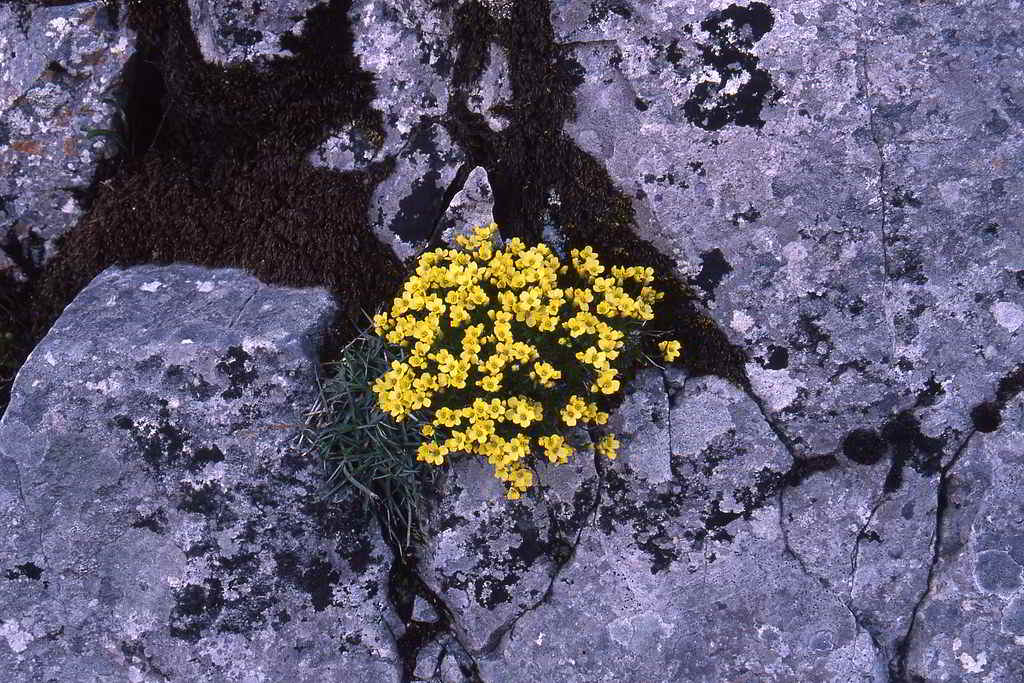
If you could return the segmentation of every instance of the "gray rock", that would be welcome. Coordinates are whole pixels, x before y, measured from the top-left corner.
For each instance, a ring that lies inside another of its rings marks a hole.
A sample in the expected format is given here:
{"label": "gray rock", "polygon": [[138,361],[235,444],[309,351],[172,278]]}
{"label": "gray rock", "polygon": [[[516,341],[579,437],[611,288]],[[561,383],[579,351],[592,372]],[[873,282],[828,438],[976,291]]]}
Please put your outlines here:
{"label": "gray rock", "polygon": [[415,128],[415,132],[396,156],[394,172],[376,185],[370,204],[370,224],[380,239],[391,246],[400,259],[407,258],[426,245],[428,240],[432,237],[445,209],[445,194],[455,178],[465,158],[442,126],[425,120]]}
{"label": "gray rock", "polygon": [[365,170],[372,161],[378,156],[379,148],[360,128],[354,125],[348,125],[330,137],[309,155],[309,162],[315,166],[325,167],[340,171]]}
{"label": "gray rock", "polygon": [[385,115],[387,138],[381,143],[378,159],[394,159],[395,167],[390,176],[376,187],[370,208],[370,224],[382,241],[390,245],[401,259],[409,257],[431,237],[435,226],[445,208],[444,196],[464,157],[440,124],[448,106],[448,83],[455,58],[450,38],[453,6],[440,6],[421,0],[411,2],[355,0],[349,13],[355,37],[353,49],[363,69],[374,74],[377,94],[372,106]]}
{"label": "gray rock", "polygon": [[117,152],[117,135],[98,135],[94,132],[115,129],[116,105],[123,70],[134,50],[134,34],[114,24],[107,4],[99,0],[50,6],[10,3],[0,6],[0,117],[0,242],[13,241],[6,247],[36,268],[56,253],[56,239],[75,224],[83,212],[74,193],[91,184],[98,161]]}
{"label": "gray rock", "polygon": [[[748,397],[718,380],[688,379],[676,374],[667,383],[657,371],[641,372],[611,424],[645,425],[626,428],[622,456],[604,466],[595,524],[585,526],[573,560],[560,570],[544,603],[521,617],[493,655],[478,660],[484,680],[510,680],[513,669],[518,679],[597,680],[871,680],[883,667],[870,638],[839,599],[806,572],[787,550],[778,507],[767,500],[755,501],[758,486],[792,462],[768,429]],[[707,431],[702,444],[675,435]],[[670,458],[672,478],[664,480],[660,459]],[[651,409],[666,411],[660,422],[650,419]]]}
{"label": "gray rock", "polygon": [[287,33],[298,33],[302,30],[303,19],[309,9],[321,3],[320,0],[277,0],[270,2],[259,0],[188,0],[191,24],[204,59],[209,62],[227,65],[279,56],[290,56],[290,52],[281,48],[279,39]]}
{"label": "gray rock", "polygon": [[[508,61],[504,49],[493,42],[489,49],[487,67],[479,80],[472,84],[467,94],[467,104],[470,111],[481,115],[493,131],[503,131],[508,125],[508,119],[499,113],[499,108],[510,103],[512,98]],[[491,4],[490,9],[493,15],[496,6]]]}
{"label": "gray rock", "polygon": [[439,223],[437,228],[444,237],[447,244],[454,245],[455,234],[469,234],[474,226],[487,226],[493,223],[494,198],[486,170],[482,167],[474,167],[460,189],[453,197]]}
{"label": "gray rock", "polygon": [[713,11],[666,2],[579,3],[553,2],[552,19],[556,35],[586,72],[577,94],[577,117],[565,129],[584,150],[603,162],[615,183],[634,199],[640,233],[681,264],[678,271],[701,287],[714,317],[754,359],[747,371],[766,408],[803,455],[832,453],[852,429],[880,423],[899,410],[916,407],[925,435],[945,439],[947,455],[971,428],[968,412],[1021,356],[1022,289],[1015,279],[1023,244],[1015,227],[1022,203],[1018,92],[1010,85],[1021,80],[1020,40],[998,28],[1010,5],[998,2],[968,9],[934,5],[910,16],[902,8],[867,3],[850,9],[817,2],[771,7],[756,2]]}
{"label": "gray rock", "polygon": [[336,306],[323,290],[293,290],[266,286],[240,271],[177,265],[107,269],[71,303],[19,372],[9,408],[0,423],[0,510],[8,527],[0,542],[0,674],[4,680],[57,680],[73,675],[83,680],[398,680],[396,645],[383,623],[390,556],[372,519],[366,518],[355,500],[330,508],[319,502],[320,471],[315,459],[291,446],[305,406],[313,401],[317,343]]}
{"label": "gray rock", "polygon": [[437,506],[428,519],[425,546],[419,549],[420,575],[453,614],[453,625],[461,643],[473,654],[490,652],[523,615],[541,603],[554,577],[568,557],[588,514],[592,511],[597,483],[592,450],[580,450],[569,464],[556,467],[540,465],[537,477],[539,484],[521,501],[506,501],[504,485],[493,477],[493,468],[477,456],[453,463],[441,484]]}
{"label": "gray rock", "polygon": [[974,433],[946,477],[946,500],[938,548],[927,594],[919,602],[907,659],[906,674],[926,677],[929,681],[988,680],[1015,680],[1024,668],[1024,629],[1021,576],[1024,565],[1024,536],[1020,495],[1024,487],[1024,472],[1021,454],[1024,450],[1024,407],[1019,399],[1004,410],[1004,426],[995,433]]}

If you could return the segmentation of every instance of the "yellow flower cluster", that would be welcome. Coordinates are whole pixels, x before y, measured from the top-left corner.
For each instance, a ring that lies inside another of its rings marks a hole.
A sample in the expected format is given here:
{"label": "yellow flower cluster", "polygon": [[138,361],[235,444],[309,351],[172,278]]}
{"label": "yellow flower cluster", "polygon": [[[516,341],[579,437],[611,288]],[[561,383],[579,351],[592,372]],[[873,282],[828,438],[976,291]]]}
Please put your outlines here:
{"label": "yellow flower cluster", "polygon": [[674,341],[666,341],[658,343],[658,347],[661,352],[663,357],[666,362],[671,362],[680,356],[681,348],[681,342],[672,340]]}
{"label": "yellow flower cluster", "polygon": [[[419,448],[417,459],[439,466],[453,453],[470,453],[486,457],[497,477],[507,485],[507,498],[516,499],[534,483],[528,457],[537,450],[553,464],[566,463],[574,450],[556,431],[565,426],[606,423],[609,415],[585,395],[609,396],[621,389],[617,362],[626,348],[629,332],[654,318],[653,305],[662,295],[653,288],[653,269],[640,267],[604,267],[591,247],[571,252],[571,269],[544,244],[528,248],[520,239],[510,239],[501,247],[495,244],[497,226],[492,224],[457,239],[458,249],[437,249],[421,256],[414,273],[388,311],[374,316],[374,332],[407,351],[403,360],[397,361],[372,385],[380,407],[400,422],[416,411],[431,409],[432,415],[421,431],[428,440]],[[598,451],[613,459],[619,443],[608,436],[598,444]]]}

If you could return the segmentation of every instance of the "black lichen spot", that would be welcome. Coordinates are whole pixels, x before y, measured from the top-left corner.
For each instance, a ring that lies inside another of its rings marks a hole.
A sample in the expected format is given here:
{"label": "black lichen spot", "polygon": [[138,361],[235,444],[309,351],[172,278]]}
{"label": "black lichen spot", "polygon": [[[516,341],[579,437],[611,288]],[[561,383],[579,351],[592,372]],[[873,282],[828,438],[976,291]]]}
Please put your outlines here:
{"label": "black lichen spot", "polygon": [[679,47],[679,43],[678,39],[673,39],[666,48],[665,54],[666,60],[674,66],[672,67],[678,67],[685,54]]}
{"label": "black lichen spot", "polygon": [[978,431],[986,433],[994,432],[1001,426],[1003,408],[1024,390],[1024,363],[1017,366],[1001,379],[997,386],[995,400],[981,403],[972,408],[970,415],[974,428]]}
{"label": "black lichen spot", "polygon": [[185,556],[190,559],[211,554],[218,550],[217,544],[211,541],[203,541],[190,545],[185,551]]}
{"label": "black lichen spot", "polygon": [[251,356],[239,346],[232,346],[217,364],[215,369],[228,378],[229,386],[221,395],[224,399],[232,399],[241,397],[243,389],[251,386],[258,376]]}
{"label": "black lichen spot", "polygon": [[890,199],[891,205],[896,208],[902,208],[905,206],[909,206],[913,208],[920,208],[923,204],[914,194],[912,190],[905,190],[902,186],[898,186],[894,190]]}
{"label": "black lichen spot", "polygon": [[155,426],[144,422],[137,422],[125,415],[116,415],[112,421],[113,425],[126,431],[139,449],[139,453],[147,466],[157,473],[161,472],[163,467],[173,465],[181,458],[185,445],[190,438],[168,420],[169,412],[165,401],[161,401],[160,419]]}
{"label": "black lichen spot", "polygon": [[250,47],[256,44],[262,40],[263,36],[262,32],[246,27],[239,26],[225,31],[222,34],[232,39],[235,44],[245,47]]}
{"label": "black lichen spot", "polygon": [[158,354],[154,354],[139,362],[135,366],[136,371],[140,373],[149,373],[161,367],[163,363],[163,358]]}
{"label": "black lichen spot", "polygon": [[191,513],[202,515],[217,523],[218,527],[222,528],[237,519],[237,515],[233,512],[228,504],[231,499],[231,495],[223,490],[221,486],[215,482],[206,482],[198,487],[189,482],[183,482],[180,486],[180,500],[176,509]]}
{"label": "black lichen spot", "polygon": [[414,179],[405,197],[400,200],[398,209],[389,227],[408,243],[426,240],[432,236],[434,228],[444,212],[447,204],[454,192],[448,192],[449,188],[441,185],[442,177],[440,169],[458,165],[463,161],[461,153],[439,150],[434,138],[434,132],[440,128],[431,123],[417,129],[400,155],[412,159],[427,159],[426,170],[421,176]]}
{"label": "black lichen spot", "polygon": [[205,629],[209,628],[221,613],[224,605],[223,589],[220,579],[212,578],[206,580],[203,585],[197,584],[188,584],[174,591],[175,604],[170,617],[170,636],[193,643],[197,642]]}
{"label": "black lichen spot", "polygon": [[874,530],[866,530],[859,534],[859,539],[866,540],[871,542],[880,543],[882,539],[878,533]]}
{"label": "black lichen spot", "polygon": [[340,575],[332,566],[323,553],[319,555],[306,559],[304,563],[300,563],[299,558],[292,552],[281,552],[274,555],[280,575],[294,586],[308,592],[315,611],[321,611],[330,606],[333,600],[333,588],[340,580]]}
{"label": "black lichen spot", "polygon": [[996,393],[996,400],[1003,406],[1018,395],[1024,390],[1024,363],[1015,368],[1000,380]]}
{"label": "black lichen spot", "polygon": [[591,13],[588,19],[588,23],[592,24],[596,24],[607,19],[609,15],[613,13],[626,20],[631,19],[632,15],[632,11],[628,3],[614,0],[593,0],[591,7]]}
{"label": "black lichen spot", "polygon": [[141,517],[131,524],[131,528],[147,529],[161,536],[166,533],[167,518],[163,508],[159,508],[148,515]]}
{"label": "black lichen spot", "polygon": [[166,386],[171,387],[178,391],[187,392],[194,400],[205,401],[212,397],[215,392],[213,385],[206,381],[204,377],[190,368],[185,368],[179,365],[171,365],[165,370],[162,382]]}
{"label": "black lichen spot", "polygon": [[831,336],[818,325],[819,318],[809,313],[801,313],[798,318],[795,332],[789,340],[792,347],[801,351],[805,351],[827,357],[831,352]]}
{"label": "black lichen spot", "polygon": [[191,472],[195,473],[202,469],[207,464],[223,461],[225,456],[217,445],[207,447],[202,447],[195,449],[189,462],[187,469]]}
{"label": "black lichen spot", "polygon": [[787,368],[789,363],[789,353],[787,348],[770,345],[768,348],[768,357],[765,363],[764,368],[772,370],[779,370]]}
{"label": "black lichen spot", "polygon": [[936,381],[934,373],[932,374],[925,387],[919,392],[915,403],[915,407],[929,407],[935,405],[946,392],[942,384]]}
{"label": "black lichen spot", "polygon": [[735,227],[739,226],[741,221],[749,223],[755,222],[762,214],[752,206],[751,206],[744,212],[733,213],[730,221]]}
{"label": "black lichen spot", "polygon": [[880,435],[889,443],[893,453],[892,464],[884,485],[884,490],[890,493],[899,489],[902,485],[903,469],[908,465],[922,475],[932,475],[939,471],[941,456],[945,444],[944,440],[927,436],[922,433],[918,419],[908,410],[899,413],[884,424]]}
{"label": "black lichen spot", "polygon": [[31,562],[16,565],[13,570],[7,570],[4,575],[8,580],[14,580],[20,578],[24,578],[36,581],[40,580],[43,573],[43,569],[37,565]]}
{"label": "black lichen spot", "polygon": [[[713,44],[699,46],[704,63],[714,69],[718,76],[716,80],[701,80],[684,106],[684,113],[691,123],[706,130],[717,130],[730,123],[761,129],[765,122],[759,117],[763,107],[778,101],[783,93],[772,85],[771,77],[766,70],[758,68],[759,59],[749,51],[775,24],[770,7],[760,2],[754,2],[746,7],[731,5],[724,10],[711,13],[701,24],[701,28],[712,36]],[[727,90],[730,82],[740,79],[745,72],[748,79],[733,92]]]}
{"label": "black lichen spot", "polygon": [[842,448],[845,456],[851,461],[865,465],[873,465],[884,458],[888,449],[888,445],[874,429],[857,429],[850,432],[844,440]]}
{"label": "black lichen spot", "polygon": [[991,108],[991,119],[985,123],[986,130],[992,135],[1002,135],[1009,129],[1010,125],[1006,119],[1002,118],[997,110]]}
{"label": "black lichen spot", "polygon": [[701,270],[693,282],[698,287],[706,292],[710,298],[714,300],[714,291],[721,282],[725,275],[733,271],[732,266],[728,263],[720,249],[716,248],[701,254]]}
{"label": "black lichen spot", "polygon": [[1002,419],[1000,406],[995,402],[990,401],[978,404],[972,408],[970,415],[974,428],[980,432],[989,433],[996,431],[1001,424]]}

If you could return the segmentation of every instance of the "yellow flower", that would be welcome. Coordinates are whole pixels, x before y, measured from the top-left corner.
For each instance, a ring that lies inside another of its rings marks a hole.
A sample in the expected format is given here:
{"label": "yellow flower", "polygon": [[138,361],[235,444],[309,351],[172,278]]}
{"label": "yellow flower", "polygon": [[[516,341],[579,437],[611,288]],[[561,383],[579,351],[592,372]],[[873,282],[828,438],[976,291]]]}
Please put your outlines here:
{"label": "yellow flower", "polygon": [[671,362],[680,356],[681,344],[679,341],[671,341],[659,342],[658,347],[661,352],[663,357],[666,362]]}
{"label": "yellow flower", "polygon": [[620,445],[621,445],[614,435],[609,434],[603,437],[597,444],[597,449],[599,453],[610,459],[614,460],[617,456]]}
{"label": "yellow flower", "polygon": [[502,374],[496,374],[494,375],[488,375],[482,378],[479,383],[479,386],[486,391],[491,392],[495,392],[500,390],[501,386]]}
{"label": "yellow flower", "polygon": [[583,399],[576,395],[572,396],[564,407],[561,413],[562,418],[566,425],[571,426],[575,426],[580,419],[584,417],[586,408]]}
{"label": "yellow flower", "polygon": [[[544,244],[529,247],[516,237],[501,243],[494,224],[476,227],[456,239],[458,248],[434,250],[421,255],[413,273],[389,309],[373,316],[373,330],[390,344],[405,348],[404,361],[397,361],[371,385],[380,408],[398,422],[425,409],[432,415],[420,429],[426,441],[417,451],[417,460],[439,466],[454,452],[485,458],[494,469],[493,475],[506,485],[506,497],[514,501],[535,484],[530,459],[539,455],[555,465],[566,463],[574,451],[560,434],[537,435],[546,408],[554,410],[558,424],[605,424],[609,419],[596,402],[583,400],[586,392],[610,395],[619,391],[625,356],[634,349],[632,333],[653,317],[653,307],[662,294],[653,287],[654,269],[640,266],[604,266],[593,247],[572,250],[566,265]],[[545,404],[556,382],[566,385],[571,395],[562,406]],[[611,435],[598,442],[598,451],[613,459],[620,444]],[[658,346],[667,361],[679,357],[680,342],[664,342]]]}

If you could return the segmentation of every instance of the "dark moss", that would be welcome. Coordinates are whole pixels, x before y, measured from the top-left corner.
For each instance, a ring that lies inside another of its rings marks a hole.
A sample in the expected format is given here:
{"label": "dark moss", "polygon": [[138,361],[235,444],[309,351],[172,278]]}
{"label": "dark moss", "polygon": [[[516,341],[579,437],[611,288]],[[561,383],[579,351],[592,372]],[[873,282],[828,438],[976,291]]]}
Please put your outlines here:
{"label": "dark moss", "polygon": [[0,415],[2,415],[9,401],[11,386],[18,369],[27,357],[34,343],[29,331],[29,287],[24,283],[16,282],[12,278],[0,276]]}
{"label": "dark moss", "polygon": [[[34,291],[33,335],[37,339],[78,291],[108,265],[184,261],[214,267],[242,267],[269,283],[294,286],[325,286],[336,294],[343,308],[343,320],[358,321],[361,309],[372,310],[389,297],[403,278],[403,270],[388,248],[378,242],[367,228],[367,206],[374,186],[388,170],[378,165],[365,172],[342,173],[310,167],[305,156],[334,130],[348,123],[380,135],[381,117],[369,109],[373,94],[372,76],[361,70],[352,50],[347,0],[330,0],[307,13],[302,35],[285,35],[280,44],[295,55],[227,68],[204,62],[189,24],[187,3],[183,0],[156,3],[126,0],[121,17],[138,35],[137,48],[141,63],[125,102],[126,125],[134,140],[116,161],[116,170],[96,184],[89,210],[41,277]],[[351,335],[351,326],[339,321],[334,339]]]}

